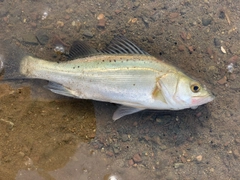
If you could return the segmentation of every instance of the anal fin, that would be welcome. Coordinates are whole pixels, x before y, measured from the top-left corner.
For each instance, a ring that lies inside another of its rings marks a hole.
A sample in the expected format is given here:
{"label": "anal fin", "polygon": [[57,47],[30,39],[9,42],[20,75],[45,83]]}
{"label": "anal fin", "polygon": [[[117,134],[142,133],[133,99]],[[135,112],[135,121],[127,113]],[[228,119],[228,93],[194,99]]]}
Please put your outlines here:
{"label": "anal fin", "polygon": [[79,96],[76,96],[74,92],[70,89],[66,87],[61,84],[54,82],[49,82],[47,86],[44,87],[46,88],[53,92],[54,93],[59,94],[65,96],[76,98]]}
{"label": "anal fin", "polygon": [[115,121],[119,119],[124,116],[138,112],[143,110],[145,110],[141,108],[137,108],[125,106],[120,106],[114,113],[112,119]]}

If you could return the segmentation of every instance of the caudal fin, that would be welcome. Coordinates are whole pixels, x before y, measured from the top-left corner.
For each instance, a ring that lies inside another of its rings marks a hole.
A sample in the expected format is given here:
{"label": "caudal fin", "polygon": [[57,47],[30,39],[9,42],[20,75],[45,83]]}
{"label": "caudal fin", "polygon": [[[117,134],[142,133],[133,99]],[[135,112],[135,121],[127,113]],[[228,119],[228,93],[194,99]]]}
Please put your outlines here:
{"label": "caudal fin", "polygon": [[7,80],[22,79],[26,77],[24,75],[20,73],[20,64],[22,60],[25,55],[24,51],[23,51],[18,47],[16,45],[12,45],[8,42],[2,42],[0,45],[0,77],[1,81],[3,80]]}

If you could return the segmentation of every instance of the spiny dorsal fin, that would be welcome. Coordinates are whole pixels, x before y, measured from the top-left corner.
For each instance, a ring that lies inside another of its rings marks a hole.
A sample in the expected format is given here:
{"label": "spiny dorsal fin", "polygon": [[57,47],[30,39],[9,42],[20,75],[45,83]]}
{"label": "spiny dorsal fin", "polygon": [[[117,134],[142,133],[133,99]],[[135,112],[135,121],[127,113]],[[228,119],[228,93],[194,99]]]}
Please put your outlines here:
{"label": "spiny dorsal fin", "polygon": [[69,54],[67,56],[69,60],[73,60],[74,59],[86,57],[92,55],[99,53],[100,52],[95,49],[91,47],[86,43],[82,41],[74,41],[69,51]]}
{"label": "spiny dorsal fin", "polygon": [[142,50],[136,45],[125,37],[120,35],[116,35],[118,36],[115,36],[107,47],[107,48],[101,51],[101,52],[109,54],[137,54],[148,55],[148,53]]}

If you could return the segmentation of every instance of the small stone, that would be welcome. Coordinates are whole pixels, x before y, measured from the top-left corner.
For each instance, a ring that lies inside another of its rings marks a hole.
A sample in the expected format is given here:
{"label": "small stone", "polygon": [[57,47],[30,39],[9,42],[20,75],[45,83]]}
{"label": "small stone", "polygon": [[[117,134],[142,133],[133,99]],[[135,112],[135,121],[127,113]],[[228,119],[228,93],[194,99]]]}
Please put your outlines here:
{"label": "small stone", "polygon": [[114,155],[112,151],[107,151],[106,154],[107,156],[112,157]]}
{"label": "small stone", "polygon": [[201,162],[203,157],[201,156],[203,155],[200,155],[196,157],[196,160],[199,162]]}
{"label": "small stone", "polygon": [[127,134],[123,134],[122,137],[122,141],[125,142],[129,140],[128,135]]}
{"label": "small stone", "polygon": [[203,26],[207,26],[212,22],[212,18],[210,17],[204,17],[203,16],[202,21]]}
{"label": "small stone", "polygon": [[221,43],[219,39],[218,38],[214,38],[214,44],[216,47],[220,47],[221,45]]}
{"label": "small stone", "polygon": [[98,21],[98,25],[97,26],[101,28],[104,28],[106,24],[106,20],[105,19],[101,19]]}
{"label": "small stone", "polygon": [[128,162],[129,166],[133,166],[134,164],[133,158],[132,160],[131,158]]}
{"label": "small stone", "polygon": [[133,159],[135,163],[139,163],[142,162],[142,159],[138,153],[134,155],[133,158]]}
{"label": "small stone", "polygon": [[104,14],[99,14],[97,17],[98,20],[100,20],[105,18]]}
{"label": "small stone", "polygon": [[118,154],[120,151],[119,147],[115,145],[114,147],[113,145],[113,152],[116,154]]}
{"label": "small stone", "polygon": [[225,76],[217,82],[221,85],[228,83],[227,82],[227,77]]}
{"label": "small stone", "polygon": [[174,163],[174,168],[177,169],[184,166],[184,164],[182,163]]}
{"label": "small stone", "polygon": [[138,19],[136,18],[135,18],[131,19],[132,24],[133,23],[136,23]]}
{"label": "small stone", "polygon": [[226,54],[226,51],[222,45],[221,48],[220,48],[222,53]]}
{"label": "small stone", "polygon": [[49,40],[49,39],[48,35],[44,32],[43,31],[39,31],[38,33],[37,31],[36,37],[40,44],[43,45],[47,44]]}
{"label": "small stone", "polygon": [[170,13],[169,16],[170,19],[173,19],[178,17],[179,15],[179,13]]}
{"label": "small stone", "polygon": [[240,158],[240,154],[238,150],[236,148],[234,151],[233,149],[233,154],[235,158]]}
{"label": "small stone", "polygon": [[117,15],[121,13],[121,10],[115,10],[115,14],[117,14]]}
{"label": "small stone", "polygon": [[65,15],[64,19],[65,17],[65,20],[69,20],[70,19],[70,15]]}
{"label": "small stone", "polygon": [[195,51],[195,48],[192,46],[188,46],[188,49],[191,54],[193,51]]}
{"label": "small stone", "polygon": [[235,141],[237,144],[240,144],[240,138],[236,138]]}
{"label": "small stone", "polygon": [[22,41],[24,43],[34,45],[38,45],[38,41],[34,34],[28,33],[30,34],[26,34],[22,36],[22,40],[19,41]]}
{"label": "small stone", "polygon": [[232,56],[230,59],[226,60],[230,63],[234,63],[235,64],[239,59],[240,58],[236,55]]}
{"label": "small stone", "polygon": [[56,25],[57,23],[57,27],[63,27],[64,26],[64,22],[60,21],[57,21]]}
{"label": "small stone", "polygon": [[179,45],[178,48],[179,51],[184,51],[185,50],[185,46],[183,45]]}
{"label": "small stone", "polygon": [[94,36],[92,32],[88,30],[84,30],[83,33],[84,36],[92,38]]}

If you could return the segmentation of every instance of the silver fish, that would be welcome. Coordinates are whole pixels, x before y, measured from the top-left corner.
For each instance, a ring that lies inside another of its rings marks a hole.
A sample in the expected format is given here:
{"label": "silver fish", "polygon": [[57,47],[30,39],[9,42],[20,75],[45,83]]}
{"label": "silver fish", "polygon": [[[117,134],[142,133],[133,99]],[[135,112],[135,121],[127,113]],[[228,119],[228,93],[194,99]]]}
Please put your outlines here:
{"label": "silver fish", "polygon": [[69,55],[73,60],[58,63],[44,60],[30,56],[25,56],[19,63],[19,73],[27,78],[45,79],[50,81],[48,87],[52,92],[63,95],[76,98],[96,100],[120,104],[122,105],[117,109],[113,115],[113,120],[116,120],[126,115],[147,109],[164,110],[179,110],[187,108],[195,108],[200,105],[207,103],[213,100],[214,96],[207,91],[206,87],[202,85],[197,81],[186,75],[173,66],[166,63],[150,55],[139,48],[135,44],[123,37],[117,37],[114,38],[109,46],[104,51],[98,51],[81,42],[76,43],[70,51]]}

